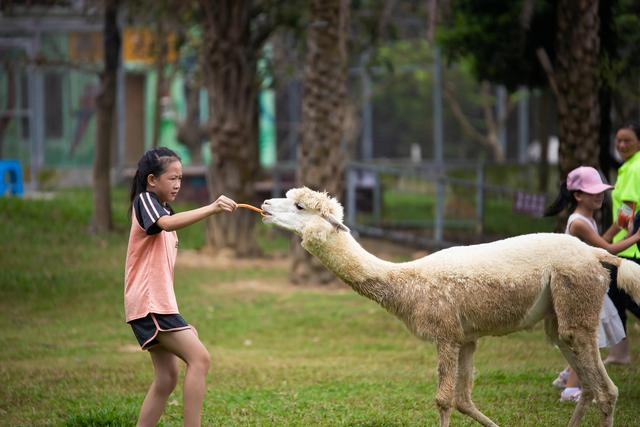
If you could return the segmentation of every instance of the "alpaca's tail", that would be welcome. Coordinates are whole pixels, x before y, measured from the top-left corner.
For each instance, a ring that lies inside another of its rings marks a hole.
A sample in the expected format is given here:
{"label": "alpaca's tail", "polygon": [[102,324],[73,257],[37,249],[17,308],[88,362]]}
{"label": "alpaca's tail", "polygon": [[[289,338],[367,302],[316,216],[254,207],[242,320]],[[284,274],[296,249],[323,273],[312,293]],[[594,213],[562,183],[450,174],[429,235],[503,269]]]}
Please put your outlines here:
{"label": "alpaca's tail", "polygon": [[636,303],[640,304],[640,265],[636,264],[636,263],[610,254],[604,250],[599,249],[597,255],[601,262],[605,264],[611,264],[618,267],[617,278],[617,284],[618,288],[624,290]]}
{"label": "alpaca's tail", "polygon": [[622,259],[618,268],[617,281],[618,288],[624,290],[636,303],[640,304],[640,265],[639,265],[632,261]]}

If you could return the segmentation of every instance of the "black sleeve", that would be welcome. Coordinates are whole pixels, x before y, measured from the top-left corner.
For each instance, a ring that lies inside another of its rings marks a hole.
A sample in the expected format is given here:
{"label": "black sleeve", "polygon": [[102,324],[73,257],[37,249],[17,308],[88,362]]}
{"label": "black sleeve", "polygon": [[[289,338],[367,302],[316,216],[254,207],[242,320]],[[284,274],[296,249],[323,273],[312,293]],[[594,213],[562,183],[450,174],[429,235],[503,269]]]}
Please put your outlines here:
{"label": "black sleeve", "polygon": [[135,197],[134,204],[134,208],[138,222],[143,229],[150,235],[160,233],[162,230],[157,224],[158,219],[163,216],[170,215],[169,211],[166,210],[155,197],[148,192],[144,192]]}

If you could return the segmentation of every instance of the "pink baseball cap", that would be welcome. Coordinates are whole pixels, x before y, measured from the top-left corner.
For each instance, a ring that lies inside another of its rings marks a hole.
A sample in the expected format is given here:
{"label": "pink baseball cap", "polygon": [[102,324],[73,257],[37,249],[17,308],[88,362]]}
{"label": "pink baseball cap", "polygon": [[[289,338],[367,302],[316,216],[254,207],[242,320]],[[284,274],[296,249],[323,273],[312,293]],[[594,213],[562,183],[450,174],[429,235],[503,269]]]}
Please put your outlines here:
{"label": "pink baseball cap", "polygon": [[600,175],[594,167],[582,166],[571,171],[567,177],[567,189],[573,191],[578,190],[590,194],[598,194],[614,187],[603,183]]}

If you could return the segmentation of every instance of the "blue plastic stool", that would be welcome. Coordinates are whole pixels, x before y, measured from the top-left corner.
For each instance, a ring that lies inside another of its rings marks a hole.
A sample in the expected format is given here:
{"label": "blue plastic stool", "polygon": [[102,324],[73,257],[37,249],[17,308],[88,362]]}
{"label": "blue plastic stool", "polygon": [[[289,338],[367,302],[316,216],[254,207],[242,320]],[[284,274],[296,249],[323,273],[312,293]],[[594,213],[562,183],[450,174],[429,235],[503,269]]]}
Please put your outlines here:
{"label": "blue plastic stool", "polygon": [[[0,196],[5,196],[9,190],[14,196],[24,196],[22,170],[19,161],[15,160],[0,160]],[[9,180],[7,183],[7,174],[9,176]]]}

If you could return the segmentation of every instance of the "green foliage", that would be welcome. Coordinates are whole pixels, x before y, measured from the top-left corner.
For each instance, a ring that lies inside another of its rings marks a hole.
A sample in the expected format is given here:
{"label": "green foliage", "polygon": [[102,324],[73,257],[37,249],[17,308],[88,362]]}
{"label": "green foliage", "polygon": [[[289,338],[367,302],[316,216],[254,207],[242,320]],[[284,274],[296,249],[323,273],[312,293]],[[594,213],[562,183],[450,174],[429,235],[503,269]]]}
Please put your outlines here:
{"label": "green foliage", "polygon": [[543,47],[552,60],[554,56],[554,45],[556,21],[555,16],[555,1],[535,1],[531,20],[525,25],[522,20],[523,0],[509,1],[493,0],[489,1],[459,0],[455,4],[446,23],[438,29],[437,39],[449,60],[453,62],[462,59],[468,60],[477,79],[503,84],[512,91],[522,84],[531,87],[546,86],[546,77],[536,57],[536,48]]}
{"label": "green foliage", "polygon": [[[621,121],[628,120],[636,115],[631,116],[627,110],[634,110],[640,96],[636,77],[637,70],[640,66],[640,3],[634,0],[617,0],[609,5],[611,9],[611,17],[609,38],[602,41],[604,51],[601,72],[602,76],[607,86],[613,89],[617,96],[616,109]],[[620,100],[626,101],[622,104]]]}
{"label": "green foliage", "polygon": [[[372,59],[373,73],[373,131],[376,136],[376,157],[409,157],[411,144],[421,145],[423,157],[431,157],[432,143],[433,98],[432,87],[433,72],[430,65],[433,53],[432,48],[426,40],[414,39],[389,42],[378,47]],[[478,86],[471,73],[469,61],[461,61],[443,70],[445,81],[459,94],[458,101],[462,109],[468,113],[468,118],[473,125],[482,132],[485,125]],[[488,149],[478,144],[448,143],[444,146],[445,158],[480,158],[486,155]],[[468,139],[449,109],[445,107],[443,113],[444,126],[447,141],[464,141]]]}
{"label": "green foliage", "polygon": [[[472,72],[477,79],[506,85],[512,92],[520,85],[531,87],[547,87],[547,79],[536,55],[536,49],[543,48],[553,63],[555,59],[555,40],[557,36],[557,0],[540,0],[532,2],[533,8],[529,22],[523,19],[523,7],[525,0],[506,1],[494,0],[488,1],[458,0],[438,30],[438,40],[450,62],[465,60],[471,65]],[[617,0],[601,3],[599,14],[601,21],[601,55],[600,68],[602,77],[608,87],[613,89],[617,97],[635,105],[640,94],[635,76],[640,63],[640,3],[634,0]],[[624,118],[628,111],[617,111]]]}

